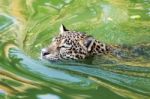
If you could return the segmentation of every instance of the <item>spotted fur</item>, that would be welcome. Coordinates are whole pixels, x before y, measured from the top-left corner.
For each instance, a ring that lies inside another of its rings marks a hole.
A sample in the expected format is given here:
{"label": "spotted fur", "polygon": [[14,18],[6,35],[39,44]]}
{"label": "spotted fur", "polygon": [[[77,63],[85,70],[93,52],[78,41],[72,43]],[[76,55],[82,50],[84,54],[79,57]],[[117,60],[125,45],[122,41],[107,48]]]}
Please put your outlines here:
{"label": "spotted fur", "polygon": [[93,38],[93,37],[81,32],[71,31],[67,29],[62,25],[61,25],[60,29],[60,33],[57,37],[53,38],[53,39],[51,43],[47,48],[43,48],[41,52],[41,57],[42,59],[53,60],[70,59],[76,59],[76,60],[80,59],[84,59],[90,56],[95,55],[107,54],[112,51],[111,47]]}

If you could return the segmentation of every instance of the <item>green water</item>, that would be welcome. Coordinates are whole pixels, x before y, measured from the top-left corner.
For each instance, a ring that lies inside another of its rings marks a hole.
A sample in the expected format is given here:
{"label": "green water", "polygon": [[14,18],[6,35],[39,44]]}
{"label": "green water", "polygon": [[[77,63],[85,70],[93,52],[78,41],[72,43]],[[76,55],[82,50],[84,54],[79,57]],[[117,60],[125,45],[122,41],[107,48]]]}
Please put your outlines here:
{"label": "green water", "polygon": [[[0,99],[150,99],[150,24],[150,0],[0,0]],[[64,61],[55,63],[44,61],[39,59],[41,49],[49,44],[52,38],[57,35],[59,31],[59,27],[62,23],[71,30],[74,30],[86,32],[101,41],[109,44],[122,46],[119,52],[119,57],[106,56],[96,57],[83,61]]]}

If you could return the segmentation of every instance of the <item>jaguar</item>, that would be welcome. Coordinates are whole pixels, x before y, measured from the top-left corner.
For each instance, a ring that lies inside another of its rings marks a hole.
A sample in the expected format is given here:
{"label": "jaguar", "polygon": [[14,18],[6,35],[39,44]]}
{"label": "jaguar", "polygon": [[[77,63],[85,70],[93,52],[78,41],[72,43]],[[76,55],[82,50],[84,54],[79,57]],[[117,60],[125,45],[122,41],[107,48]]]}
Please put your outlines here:
{"label": "jaguar", "polygon": [[54,37],[51,42],[46,48],[42,48],[41,53],[41,59],[52,60],[72,59],[75,60],[83,59],[87,58],[91,56],[98,55],[105,55],[111,53],[113,49],[111,45],[108,45],[97,40],[94,37],[83,32],[81,32],[69,30],[62,24],[60,27],[60,31],[58,35],[59,36]]}

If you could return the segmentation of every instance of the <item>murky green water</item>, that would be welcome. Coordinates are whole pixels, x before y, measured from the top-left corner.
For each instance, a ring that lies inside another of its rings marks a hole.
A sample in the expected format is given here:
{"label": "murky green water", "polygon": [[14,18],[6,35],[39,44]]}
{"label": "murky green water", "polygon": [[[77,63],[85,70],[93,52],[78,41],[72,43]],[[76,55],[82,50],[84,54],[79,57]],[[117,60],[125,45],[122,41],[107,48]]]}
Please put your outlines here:
{"label": "murky green water", "polygon": [[[0,0],[0,99],[72,99],[142,99],[150,99],[150,23],[150,0]],[[58,34],[59,30],[58,29],[61,23],[72,30],[83,31],[88,33],[100,40],[109,44],[122,46],[122,50],[118,49],[120,58],[109,56],[93,57],[95,58],[77,62],[71,61],[65,61],[57,63],[53,63],[45,61],[41,61],[39,58],[41,48],[47,46],[51,40],[52,37]]]}

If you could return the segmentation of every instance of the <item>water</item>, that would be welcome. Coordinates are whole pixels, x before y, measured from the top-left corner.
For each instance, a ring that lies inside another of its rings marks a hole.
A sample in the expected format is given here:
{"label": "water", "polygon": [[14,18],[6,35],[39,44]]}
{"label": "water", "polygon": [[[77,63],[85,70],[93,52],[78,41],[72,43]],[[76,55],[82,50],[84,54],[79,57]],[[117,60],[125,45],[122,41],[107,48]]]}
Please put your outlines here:
{"label": "water", "polygon": [[[0,99],[19,99],[17,98],[26,99],[91,99],[150,99],[150,23],[150,0],[74,0],[44,0],[40,1],[30,0],[13,0],[13,2],[9,0],[0,0],[0,72]],[[65,24],[65,26],[72,30],[76,30],[86,32],[99,40],[109,44],[122,46],[117,51],[119,57],[105,56],[98,56],[82,61],[63,61],[55,63],[52,62],[42,61],[39,58],[41,48],[42,48],[48,45],[53,37],[58,34],[59,30],[58,29],[61,23]]]}

